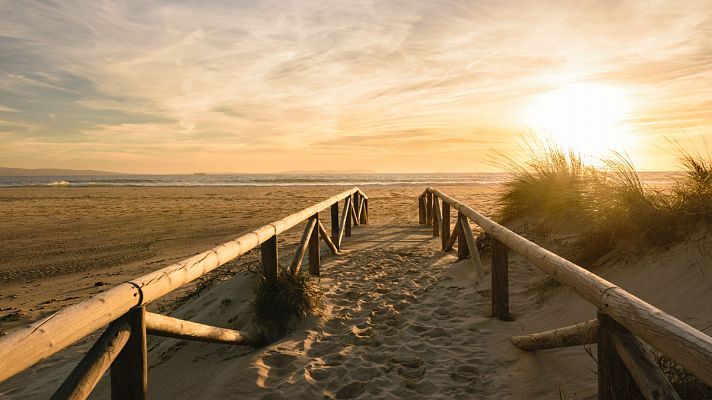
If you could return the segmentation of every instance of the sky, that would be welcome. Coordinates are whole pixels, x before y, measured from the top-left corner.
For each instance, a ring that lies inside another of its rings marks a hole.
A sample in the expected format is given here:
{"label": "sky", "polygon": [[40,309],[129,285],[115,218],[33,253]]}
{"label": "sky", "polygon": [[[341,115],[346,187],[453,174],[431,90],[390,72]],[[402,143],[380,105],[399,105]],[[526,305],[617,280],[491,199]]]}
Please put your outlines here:
{"label": "sky", "polygon": [[[691,150],[703,149],[703,143],[712,139],[712,5],[709,0],[664,1],[650,0],[612,1],[428,1],[422,0],[246,1],[32,1],[0,0],[0,166],[27,168],[78,168],[140,173],[247,172],[368,170],[379,172],[472,172],[498,170],[501,156],[522,157],[522,142],[555,126],[569,127],[568,138],[584,147],[613,141],[642,170],[675,169],[674,140]],[[580,111],[567,110],[570,98],[560,96],[582,85],[597,88],[584,93],[617,93],[583,101]],[[616,129],[599,136],[597,121],[613,108],[616,104]],[[543,127],[532,122],[531,114],[548,115]],[[586,115],[567,125],[558,122],[581,112]]]}

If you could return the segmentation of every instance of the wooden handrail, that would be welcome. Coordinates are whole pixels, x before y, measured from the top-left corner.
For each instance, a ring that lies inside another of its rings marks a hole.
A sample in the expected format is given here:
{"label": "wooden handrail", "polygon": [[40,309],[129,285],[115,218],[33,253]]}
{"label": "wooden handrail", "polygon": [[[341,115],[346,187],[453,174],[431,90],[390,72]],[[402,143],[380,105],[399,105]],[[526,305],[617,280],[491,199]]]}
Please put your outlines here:
{"label": "wooden handrail", "polygon": [[338,194],[328,199],[243,235],[238,238],[192,257],[119,285],[74,305],[66,307],[47,317],[25,326],[10,331],[0,338],[0,382],[4,381],[25,369],[54,354],[120,317],[136,307],[145,305],[223,265],[281,233],[293,227],[344,199],[350,199],[355,192],[365,199],[369,199],[358,187]]}
{"label": "wooden handrail", "polygon": [[612,318],[636,336],[642,339],[707,384],[712,385],[712,338],[700,331],[631,294],[610,282],[538,245],[484,216],[468,206],[438,190],[428,187],[425,192],[429,197],[434,195],[477,224],[494,238],[508,248],[523,256],[560,283],[571,288],[581,297]]}

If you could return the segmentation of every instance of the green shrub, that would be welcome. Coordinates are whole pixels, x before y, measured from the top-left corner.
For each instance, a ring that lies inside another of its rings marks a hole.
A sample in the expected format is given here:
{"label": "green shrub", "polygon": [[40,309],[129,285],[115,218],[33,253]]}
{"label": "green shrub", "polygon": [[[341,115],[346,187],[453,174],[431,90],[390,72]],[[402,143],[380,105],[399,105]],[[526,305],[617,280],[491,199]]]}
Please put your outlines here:
{"label": "green shrub", "polygon": [[323,294],[317,282],[311,279],[308,274],[300,272],[293,274],[289,272],[280,272],[275,279],[267,279],[262,275],[258,273],[258,279],[255,289],[254,309],[255,317],[263,332],[264,340],[272,341],[288,332],[290,328],[294,323],[302,320],[309,315],[319,314],[323,306]]}

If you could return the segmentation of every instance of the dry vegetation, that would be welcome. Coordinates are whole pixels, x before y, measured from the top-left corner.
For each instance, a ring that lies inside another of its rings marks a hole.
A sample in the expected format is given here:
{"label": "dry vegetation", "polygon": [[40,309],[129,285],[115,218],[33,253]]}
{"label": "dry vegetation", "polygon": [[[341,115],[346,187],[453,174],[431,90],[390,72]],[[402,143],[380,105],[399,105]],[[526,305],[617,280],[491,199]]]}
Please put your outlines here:
{"label": "dry vegetation", "polygon": [[[678,178],[673,187],[665,191],[645,185],[630,160],[621,154],[615,154],[603,162],[603,168],[586,164],[578,154],[562,151],[559,147],[547,145],[543,148],[531,149],[531,159],[523,164],[509,160],[510,177],[500,198],[500,219],[504,222],[525,219],[541,227],[540,232],[556,233],[557,227],[571,226],[573,221],[581,236],[573,245],[574,261],[586,266],[621,246],[640,249],[663,248],[688,237],[701,229],[709,229],[712,219],[712,163],[709,156],[685,151],[678,146],[683,174]],[[660,354],[656,354],[656,361],[683,399],[699,399],[712,397],[712,389]],[[542,296],[557,284],[552,279],[546,279],[531,290]]]}
{"label": "dry vegetation", "polygon": [[257,283],[255,287],[254,309],[255,319],[261,330],[262,340],[267,343],[272,342],[287,333],[294,324],[305,319],[309,315],[319,314],[323,307],[323,293],[316,280],[311,278],[308,273],[300,272],[293,273],[286,270],[281,270],[276,279],[266,279],[263,274],[256,274]]}
{"label": "dry vegetation", "polygon": [[512,177],[505,185],[505,189],[500,199],[501,212],[500,218],[504,223],[525,217],[547,227],[542,230],[549,231],[562,222],[578,221],[578,227],[582,230],[574,261],[584,264],[590,264],[620,244],[624,244],[629,248],[663,247],[683,238],[700,227],[701,223],[712,222],[712,208],[708,207],[712,199],[712,164],[701,155],[681,151],[681,163],[684,168],[684,174],[668,192],[647,186],[642,182],[633,164],[624,155],[616,153],[604,162],[602,168],[586,164],[580,156],[572,152],[566,152],[555,146],[547,146],[542,150],[533,151],[530,160],[523,164],[510,161],[508,165]]}

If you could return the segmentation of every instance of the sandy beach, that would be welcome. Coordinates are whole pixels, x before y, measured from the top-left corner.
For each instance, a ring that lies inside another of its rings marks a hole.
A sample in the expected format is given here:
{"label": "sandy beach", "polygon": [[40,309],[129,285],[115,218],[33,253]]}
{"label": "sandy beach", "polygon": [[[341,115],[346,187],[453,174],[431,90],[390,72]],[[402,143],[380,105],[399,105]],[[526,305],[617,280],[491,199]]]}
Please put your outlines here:
{"label": "sandy beach", "polygon": [[[35,320],[116,284],[165,266],[235,238],[240,234],[276,220],[347,189],[333,186],[276,186],[272,187],[210,187],[162,188],[152,187],[56,188],[5,188],[0,191],[0,240],[3,255],[0,261],[0,330],[6,330],[23,323]],[[417,217],[417,197],[424,187],[412,186],[371,186],[363,188],[372,197],[371,218],[382,224],[414,221]],[[492,186],[459,185],[447,187],[453,194],[490,209],[496,188]],[[279,239],[284,244],[294,243],[299,239],[301,227]],[[328,212],[322,216],[328,222]]]}
{"label": "sandy beach", "polygon": [[[356,228],[343,255],[325,258],[320,284],[326,293],[326,313],[309,320],[289,335],[266,347],[232,346],[155,338],[149,341],[149,395],[153,398],[192,399],[235,398],[273,399],[300,398],[431,398],[596,399],[596,366],[591,345],[527,353],[511,345],[510,336],[555,328],[595,317],[595,309],[567,288],[539,290],[546,275],[517,254],[510,254],[511,323],[491,318],[488,257],[483,258],[486,276],[479,281],[468,260],[457,262],[454,252],[442,253],[428,226],[417,226],[417,198],[423,187],[363,187],[370,198],[370,225]],[[334,187],[278,187],[272,188],[167,188],[17,189],[0,191],[3,212],[11,217],[3,223],[2,326],[8,328],[40,317],[128,279],[206,249],[342,190]],[[614,258],[596,266],[595,272],[708,334],[712,329],[712,304],[684,300],[704,297],[712,288],[706,265],[710,239],[703,237],[634,259]],[[193,284],[148,309],[167,310],[175,317],[236,329],[248,328],[253,279],[248,272],[238,272],[225,281],[206,287],[197,295],[172,307],[171,301],[195,289]],[[12,399],[46,398],[51,394],[94,340],[92,336],[0,385],[0,394]],[[486,213],[495,213],[497,186],[442,186],[442,190]],[[557,237],[541,238],[527,234],[554,251],[562,250],[567,238]],[[301,233],[300,225],[283,238],[283,258]],[[91,398],[108,398],[108,380],[106,375]],[[659,290],[667,282],[668,291]]]}

